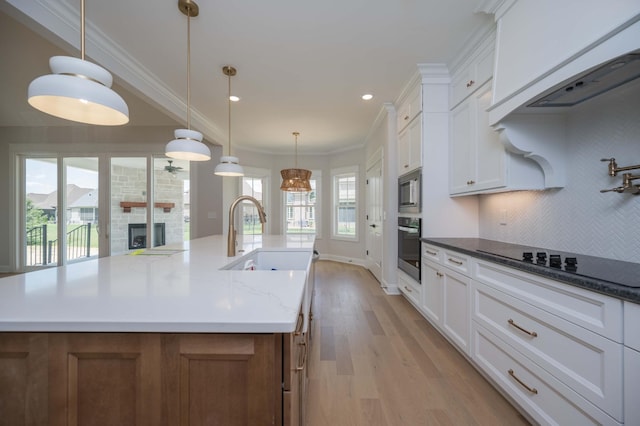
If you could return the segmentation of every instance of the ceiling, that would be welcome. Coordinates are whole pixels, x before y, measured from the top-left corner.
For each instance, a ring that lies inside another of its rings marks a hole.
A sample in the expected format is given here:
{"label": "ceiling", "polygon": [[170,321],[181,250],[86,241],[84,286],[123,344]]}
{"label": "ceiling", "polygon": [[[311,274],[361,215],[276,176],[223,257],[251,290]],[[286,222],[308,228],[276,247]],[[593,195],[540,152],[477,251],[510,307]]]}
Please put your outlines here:
{"label": "ceiling", "polygon": [[[331,153],[363,145],[385,102],[394,102],[417,73],[417,63],[450,63],[472,36],[493,22],[492,16],[476,11],[483,0],[326,0],[314,2],[299,0],[246,0],[240,1],[196,0],[201,13],[191,20],[191,96],[192,128],[203,132],[208,141],[225,146],[228,140],[227,77],[221,72],[224,65],[233,65],[238,71],[231,81],[232,92],[242,99],[231,106],[233,147],[272,153],[290,153],[294,143],[292,132],[299,131],[299,153]],[[186,70],[187,18],[178,9],[177,0],[86,0],[87,58],[108,69],[114,76],[114,89],[127,100],[130,111],[130,126],[166,125],[183,127],[186,121],[187,75]],[[1,72],[0,126],[68,126],[74,124],[37,112],[26,103],[26,89],[32,78],[49,73],[48,58],[59,53],[79,57],[80,31],[79,0],[0,0]],[[363,93],[372,93],[375,97],[368,102],[361,99]]]}

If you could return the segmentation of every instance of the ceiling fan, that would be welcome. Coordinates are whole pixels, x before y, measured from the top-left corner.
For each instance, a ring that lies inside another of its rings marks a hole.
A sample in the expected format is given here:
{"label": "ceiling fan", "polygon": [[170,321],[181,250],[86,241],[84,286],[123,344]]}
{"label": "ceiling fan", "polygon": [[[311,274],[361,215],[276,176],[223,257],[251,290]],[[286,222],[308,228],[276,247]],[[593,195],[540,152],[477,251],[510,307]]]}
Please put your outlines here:
{"label": "ceiling fan", "polygon": [[164,167],[164,170],[174,175],[176,175],[176,173],[182,171],[183,167],[175,166],[172,165],[173,161],[174,160],[168,160],[168,165]]}

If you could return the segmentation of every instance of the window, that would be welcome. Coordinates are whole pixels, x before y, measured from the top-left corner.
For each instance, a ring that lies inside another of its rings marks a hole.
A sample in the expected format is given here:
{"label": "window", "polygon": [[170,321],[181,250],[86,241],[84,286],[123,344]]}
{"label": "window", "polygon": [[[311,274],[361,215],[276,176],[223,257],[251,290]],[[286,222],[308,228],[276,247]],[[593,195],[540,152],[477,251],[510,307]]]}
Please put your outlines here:
{"label": "window", "polygon": [[318,215],[319,211],[318,195],[319,193],[320,173],[313,170],[310,184],[312,189],[309,193],[303,192],[299,193],[289,192],[284,192],[286,217],[284,227],[286,234],[314,234],[319,235],[319,219]]}
{"label": "window", "polygon": [[358,213],[357,204],[357,167],[352,167],[348,168],[332,170],[333,192],[333,201],[332,234],[333,238],[340,239],[357,240],[357,227],[358,223],[357,218]]}
{"label": "window", "polygon": [[[245,168],[245,175],[241,180],[241,195],[248,195],[256,199],[265,209],[264,201],[266,197],[265,191],[267,187],[267,177],[268,171],[262,171],[257,169]],[[246,235],[257,235],[263,233],[262,228],[257,209],[253,203],[249,201],[242,201],[239,207],[239,223],[242,223],[239,233]]]}

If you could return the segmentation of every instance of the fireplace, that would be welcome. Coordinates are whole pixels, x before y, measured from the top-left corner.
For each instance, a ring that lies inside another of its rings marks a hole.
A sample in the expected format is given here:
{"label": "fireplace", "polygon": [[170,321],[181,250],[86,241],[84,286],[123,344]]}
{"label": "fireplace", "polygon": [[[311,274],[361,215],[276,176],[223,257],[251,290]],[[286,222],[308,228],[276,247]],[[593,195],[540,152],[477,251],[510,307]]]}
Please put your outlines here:
{"label": "fireplace", "polygon": [[[128,233],[129,249],[133,249],[146,248],[146,224],[142,223],[128,224]],[[165,245],[165,223],[154,223],[154,242],[153,247]]]}

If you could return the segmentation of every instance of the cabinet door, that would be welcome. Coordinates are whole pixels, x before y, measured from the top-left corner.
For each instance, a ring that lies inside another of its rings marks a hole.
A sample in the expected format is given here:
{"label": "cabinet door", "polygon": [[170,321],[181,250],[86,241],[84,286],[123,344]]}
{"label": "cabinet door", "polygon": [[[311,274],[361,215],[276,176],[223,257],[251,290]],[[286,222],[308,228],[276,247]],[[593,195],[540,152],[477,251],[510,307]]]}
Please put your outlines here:
{"label": "cabinet door", "polygon": [[506,152],[499,139],[499,135],[490,127],[487,109],[491,103],[491,83],[486,83],[473,94],[451,112],[450,183],[450,194],[460,194],[494,189],[506,186]]}
{"label": "cabinet door", "polygon": [[421,167],[422,163],[422,123],[421,116],[417,116],[398,136],[398,155],[397,159],[398,175],[402,175]]}
{"label": "cabinet door", "polygon": [[489,118],[487,110],[491,104],[491,84],[486,84],[473,95],[475,105],[476,123],[475,133],[476,135],[476,151],[475,165],[476,172],[474,190],[481,190],[497,188],[505,185],[506,181],[506,171],[505,164],[507,155],[504,147],[500,141],[498,133],[493,130],[489,125]]}
{"label": "cabinet door", "polygon": [[624,414],[625,424],[634,425],[640,425],[640,404],[638,404],[638,397],[640,394],[640,352],[634,350],[626,347],[624,349],[624,372],[625,376],[624,387],[624,406],[625,412]]}
{"label": "cabinet door", "polygon": [[470,299],[470,279],[462,274],[452,271],[447,268],[442,268],[443,278],[442,276],[443,285],[442,289],[444,302],[443,307],[443,329],[450,339],[465,353],[469,353],[470,315],[469,301]]}
{"label": "cabinet door", "polygon": [[424,314],[431,320],[434,325],[442,326],[443,292],[443,275],[438,265],[430,261],[423,258],[422,262],[421,281],[423,288],[423,301],[422,305]]}
{"label": "cabinet door", "polygon": [[99,333],[49,333],[49,425],[161,425],[161,407],[160,352],[161,335],[143,334]]}
{"label": "cabinet door", "polygon": [[47,407],[47,370],[48,366],[47,357],[48,344],[46,334],[24,333],[1,333],[0,341],[0,425],[49,425],[49,419]]}
{"label": "cabinet door", "polygon": [[474,134],[473,130],[474,122],[475,106],[473,98],[469,98],[457,107],[451,113],[451,125],[450,144],[449,161],[450,171],[449,182],[451,194],[458,194],[471,191],[475,176],[475,146],[473,138]]}
{"label": "cabinet door", "polygon": [[417,116],[411,123],[408,128],[410,133],[409,138],[409,169],[412,170],[416,169],[422,166],[422,121],[421,116]]}
{"label": "cabinet door", "polygon": [[398,175],[400,176],[410,171],[410,147],[411,139],[410,128],[406,127],[398,136],[397,164]]}
{"label": "cabinet door", "polygon": [[156,424],[169,425],[208,425],[212,424],[231,425],[241,424],[248,425],[281,424],[282,390],[282,335],[266,334],[262,335],[244,334],[194,334],[164,335],[162,376],[163,380],[162,422]]}

